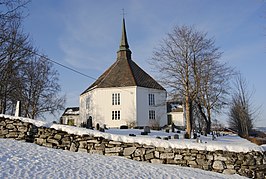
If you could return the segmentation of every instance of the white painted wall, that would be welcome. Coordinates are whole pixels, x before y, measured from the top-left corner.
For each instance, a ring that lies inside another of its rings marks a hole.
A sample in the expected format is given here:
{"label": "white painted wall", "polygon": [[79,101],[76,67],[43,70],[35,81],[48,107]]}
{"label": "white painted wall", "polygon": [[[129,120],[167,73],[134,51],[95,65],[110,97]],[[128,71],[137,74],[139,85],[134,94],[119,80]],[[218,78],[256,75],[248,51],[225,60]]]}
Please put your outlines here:
{"label": "white painted wall", "polygon": [[167,114],[170,114],[172,117],[172,122],[177,126],[185,126],[185,122],[184,113],[182,112],[171,112]]}
{"label": "white painted wall", "polygon": [[79,122],[79,115],[65,115],[67,116],[62,116],[62,124],[68,124],[69,119],[70,120],[74,120],[74,124],[76,127],[78,120]]}
{"label": "white painted wall", "polygon": [[[136,87],[125,87],[121,88],[96,88],[92,90],[87,93],[80,96],[80,123],[85,120],[92,116],[94,126],[98,123],[101,125],[106,124],[107,127],[119,127],[122,125],[126,125],[130,121],[136,121]],[[112,93],[120,93],[120,105],[112,105]],[[112,111],[120,111],[121,120],[112,120]],[[87,98],[90,104],[89,109],[86,109],[86,104]]]}
{"label": "white painted wall", "polygon": [[[167,124],[166,104],[166,91],[154,89],[149,88],[137,87],[137,119],[138,117],[137,125],[140,126],[146,126],[150,124],[149,117],[149,110],[154,110],[156,115],[156,120],[159,122],[160,126]],[[149,100],[148,95],[150,94],[154,94],[155,96],[155,105],[153,106],[149,106]]]}
{"label": "white painted wall", "polygon": [[[84,121],[86,121],[91,115],[92,117],[94,127],[98,123],[101,125],[105,124],[108,127],[119,127],[122,125],[126,125],[130,122],[135,121],[137,126],[145,126],[149,125],[149,110],[155,110],[157,120],[160,121],[161,126],[167,124],[166,103],[166,91],[146,88],[133,86],[134,87],[108,88],[96,88],[80,96],[80,118],[78,124],[79,125]],[[112,93],[120,93],[121,105],[112,105]],[[149,106],[148,101],[148,96],[149,92],[155,94],[155,106]],[[116,110],[120,110],[121,120],[112,120],[112,111]],[[87,99],[90,104],[89,109],[86,109],[86,103]]]}

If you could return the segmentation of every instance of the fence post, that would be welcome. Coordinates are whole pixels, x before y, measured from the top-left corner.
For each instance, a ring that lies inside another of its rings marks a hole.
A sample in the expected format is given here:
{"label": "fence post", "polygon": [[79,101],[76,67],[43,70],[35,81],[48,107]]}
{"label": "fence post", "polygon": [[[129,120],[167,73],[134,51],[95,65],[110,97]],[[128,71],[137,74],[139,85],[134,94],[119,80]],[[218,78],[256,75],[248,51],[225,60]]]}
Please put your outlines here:
{"label": "fence post", "polygon": [[16,117],[20,117],[21,115],[21,105],[20,101],[17,101],[16,107],[15,114]]}

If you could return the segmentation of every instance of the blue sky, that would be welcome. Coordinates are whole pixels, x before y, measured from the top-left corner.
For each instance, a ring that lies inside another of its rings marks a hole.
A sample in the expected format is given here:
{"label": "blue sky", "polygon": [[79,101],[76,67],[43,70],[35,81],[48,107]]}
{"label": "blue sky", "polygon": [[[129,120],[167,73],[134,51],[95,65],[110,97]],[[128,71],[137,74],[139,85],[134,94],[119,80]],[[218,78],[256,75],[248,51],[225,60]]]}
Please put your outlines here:
{"label": "blue sky", "polygon": [[[48,0],[44,1],[38,0],[34,0],[29,4],[28,9],[29,16],[24,21],[24,28],[25,32],[29,33],[35,46],[42,52],[54,60],[95,78],[102,74],[116,59],[116,53],[118,49],[121,35],[122,11],[124,7],[126,14],[126,25],[129,44],[132,52],[133,60],[154,77],[159,74],[154,74],[147,60],[152,57],[152,51],[158,44],[174,26],[183,25],[194,25],[198,30],[208,32],[208,36],[214,38],[217,45],[223,53],[222,59],[227,62],[238,71],[240,71],[247,80],[251,91],[255,91],[253,102],[254,106],[261,106],[261,113],[256,122],[256,126],[266,126],[266,36],[266,2],[262,0],[184,0],[117,0],[113,1],[107,0],[92,1],[84,0],[70,0],[60,1]],[[60,82],[62,89],[62,93],[66,94],[67,100],[66,106],[79,106],[79,96],[94,80],[81,76],[63,68],[55,65],[60,74]]]}

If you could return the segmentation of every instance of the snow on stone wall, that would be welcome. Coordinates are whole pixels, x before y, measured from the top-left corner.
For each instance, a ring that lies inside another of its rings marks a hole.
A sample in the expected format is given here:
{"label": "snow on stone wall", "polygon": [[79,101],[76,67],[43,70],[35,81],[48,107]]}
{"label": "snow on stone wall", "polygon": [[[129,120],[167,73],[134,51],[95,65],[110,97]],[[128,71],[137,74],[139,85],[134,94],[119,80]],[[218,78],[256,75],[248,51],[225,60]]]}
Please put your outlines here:
{"label": "snow on stone wall", "polygon": [[40,125],[37,125],[17,119],[11,119],[4,116],[0,116],[0,138],[12,138],[17,140],[21,140],[34,143],[43,146],[58,149],[69,150],[75,152],[82,152],[112,156],[122,156],[133,160],[150,162],[151,163],[156,163],[171,164],[197,168],[212,171],[229,174],[234,174],[236,173],[240,175],[255,178],[264,178],[266,175],[266,151],[237,152],[217,150],[213,151],[200,150],[184,148],[168,148],[136,143],[116,141],[99,136],[95,136],[87,134],[81,135],[67,133],[66,131],[58,130]]}

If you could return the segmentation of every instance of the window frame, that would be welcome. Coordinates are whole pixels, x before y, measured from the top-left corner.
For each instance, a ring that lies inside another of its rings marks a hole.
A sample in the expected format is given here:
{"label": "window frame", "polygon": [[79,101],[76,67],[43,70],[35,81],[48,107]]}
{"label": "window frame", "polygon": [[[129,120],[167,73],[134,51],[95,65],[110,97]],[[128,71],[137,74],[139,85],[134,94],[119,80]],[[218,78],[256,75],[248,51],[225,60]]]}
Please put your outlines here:
{"label": "window frame", "polygon": [[121,98],[120,95],[121,97],[120,93],[112,93],[112,105],[120,105],[121,103]]}
{"label": "window frame", "polygon": [[120,120],[121,118],[121,114],[120,110],[113,110],[112,113],[112,120]]}
{"label": "window frame", "polygon": [[148,96],[148,100],[149,106],[155,106],[155,94],[151,93],[149,93]]}
{"label": "window frame", "polygon": [[149,110],[149,120],[155,120],[156,119],[155,110]]}

